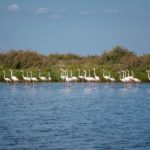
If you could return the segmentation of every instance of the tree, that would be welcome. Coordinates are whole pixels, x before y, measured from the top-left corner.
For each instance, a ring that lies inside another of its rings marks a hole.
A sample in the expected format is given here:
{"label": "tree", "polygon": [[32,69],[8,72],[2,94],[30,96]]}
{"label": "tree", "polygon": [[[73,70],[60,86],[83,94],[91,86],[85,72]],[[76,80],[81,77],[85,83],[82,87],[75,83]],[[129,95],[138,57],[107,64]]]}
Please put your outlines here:
{"label": "tree", "polygon": [[130,56],[135,57],[136,55],[134,52],[130,51],[127,49],[120,46],[118,46],[114,48],[110,51],[106,52],[104,52],[101,57],[103,63],[112,64],[120,64],[122,57],[132,57]]}

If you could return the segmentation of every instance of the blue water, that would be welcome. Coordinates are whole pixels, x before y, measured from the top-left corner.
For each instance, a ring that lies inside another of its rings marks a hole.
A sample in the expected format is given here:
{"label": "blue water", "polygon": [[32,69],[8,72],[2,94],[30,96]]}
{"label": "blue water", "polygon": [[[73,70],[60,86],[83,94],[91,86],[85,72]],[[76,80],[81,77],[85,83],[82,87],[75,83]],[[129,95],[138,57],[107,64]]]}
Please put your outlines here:
{"label": "blue water", "polygon": [[127,150],[150,150],[150,84],[141,84],[134,86],[130,85],[127,89],[120,83],[111,84],[101,83],[93,85],[86,84],[77,84],[66,87],[64,83],[40,83],[34,85],[16,84],[18,85],[10,84],[0,83],[0,149],[9,150],[21,150],[19,149],[36,150],[40,149],[49,150]]}

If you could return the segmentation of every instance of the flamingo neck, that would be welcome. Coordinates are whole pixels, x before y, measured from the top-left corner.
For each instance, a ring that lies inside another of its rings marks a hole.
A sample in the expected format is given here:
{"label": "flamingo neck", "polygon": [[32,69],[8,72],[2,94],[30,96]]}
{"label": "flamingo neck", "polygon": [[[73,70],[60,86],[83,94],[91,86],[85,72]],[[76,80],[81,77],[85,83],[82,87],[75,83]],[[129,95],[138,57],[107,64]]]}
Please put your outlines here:
{"label": "flamingo neck", "polygon": [[78,71],[78,76],[80,76],[80,68]]}
{"label": "flamingo neck", "polygon": [[84,71],[84,78],[86,78],[86,71]]}
{"label": "flamingo neck", "polygon": [[105,72],[103,68],[103,78],[105,76]]}
{"label": "flamingo neck", "polygon": [[134,72],[132,70],[132,76],[134,79]]}
{"label": "flamingo neck", "polygon": [[11,71],[11,78],[13,75],[13,73],[11,69],[10,73]]}
{"label": "flamingo neck", "polygon": [[67,69],[67,77],[69,77],[69,74]]}
{"label": "flamingo neck", "polygon": [[72,79],[72,71],[70,71],[70,75]]}
{"label": "flamingo neck", "polygon": [[24,73],[22,71],[22,76],[24,79]]}
{"label": "flamingo neck", "polygon": [[27,77],[29,77],[28,71],[27,73]]}
{"label": "flamingo neck", "polygon": [[94,68],[94,76],[96,76],[96,73]]}
{"label": "flamingo neck", "polygon": [[4,78],[6,78],[5,75],[5,71],[4,74]]}
{"label": "flamingo neck", "polygon": [[127,75],[129,78],[129,70],[127,70]]}
{"label": "flamingo neck", "polygon": [[89,71],[89,78],[90,76],[90,69]]}
{"label": "flamingo neck", "polygon": [[63,71],[62,72],[62,76],[66,76],[66,70],[65,70]]}
{"label": "flamingo neck", "polygon": [[121,72],[119,72],[119,76],[120,80],[122,80],[121,76]]}
{"label": "flamingo neck", "polygon": [[[125,73],[124,75],[125,72],[123,70],[122,75],[122,79],[126,78],[125,77]],[[120,74],[120,79],[121,77],[121,72]]]}
{"label": "flamingo neck", "polygon": [[126,71],[124,71],[123,75],[124,75],[123,79],[124,78],[128,77],[126,75]]}
{"label": "flamingo neck", "polygon": [[60,76],[62,77],[63,76],[63,72],[62,70]]}
{"label": "flamingo neck", "polygon": [[32,72],[30,72],[30,76],[32,79]]}
{"label": "flamingo neck", "polygon": [[68,70],[66,70],[65,75],[66,73],[66,78],[68,78]]}

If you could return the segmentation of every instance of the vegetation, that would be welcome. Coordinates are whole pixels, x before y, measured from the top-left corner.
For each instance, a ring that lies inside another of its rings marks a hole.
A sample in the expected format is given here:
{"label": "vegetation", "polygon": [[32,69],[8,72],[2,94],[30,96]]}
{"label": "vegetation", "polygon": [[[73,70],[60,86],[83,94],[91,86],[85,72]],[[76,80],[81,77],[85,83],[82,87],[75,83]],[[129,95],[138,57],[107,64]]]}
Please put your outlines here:
{"label": "vegetation", "polygon": [[148,81],[147,76],[146,70],[150,70],[150,54],[145,54],[141,56],[137,56],[134,52],[120,46],[118,46],[112,49],[113,50],[105,51],[102,55],[86,56],[81,56],[74,54],[69,53],[67,54],[50,54],[47,56],[42,55],[30,50],[10,50],[7,52],[1,52],[0,55],[0,81],[3,81],[3,72],[1,71],[5,70],[6,72],[6,76],[10,78],[10,74],[9,69],[13,69],[16,76],[21,79],[22,78],[20,70],[29,71],[33,71],[33,75],[37,77],[38,77],[38,70],[40,69],[43,75],[48,76],[47,73],[51,71],[51,76],[54,82],[55,81],[60,81],[60,68],[68,69],[72,69],[74,74],[77,75],[77,68],[81,68],[81,74],[83,74],[82,70],[86,69],[86,70],[94,68],[96,68],[96,72],[99,77],[103,80],[104,80],[102,76],[102,71],[103,67],[106,70],[111,72],[112,76],[118,79],[118,72],[123,69],[125,70],[130,69],[128,70],[133,70],[136,77],[141,79],[143,81]]}

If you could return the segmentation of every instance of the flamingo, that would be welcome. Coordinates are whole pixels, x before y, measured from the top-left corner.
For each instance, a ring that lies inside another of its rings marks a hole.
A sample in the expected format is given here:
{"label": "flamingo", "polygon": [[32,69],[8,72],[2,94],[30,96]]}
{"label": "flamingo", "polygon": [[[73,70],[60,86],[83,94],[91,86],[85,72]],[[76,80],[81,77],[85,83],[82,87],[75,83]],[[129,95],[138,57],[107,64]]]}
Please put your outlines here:
{"label": "flamingo", "polygon": [[[125,76],[125,71],[123,71],[119,72],[120,76],[119,75],[120,81],[124,83],[124,87],[127,88],[126,82],[127,83],[128,82]],[[122,79],[121,77],[121,73],[122,72]]]}
{"label": "flamingo", "polygon": [[134,77],[134,72],[132,70],[132,75],[134,82],[140,83],[142,81],[139,79]]}
{"label": "flamingo", "polygon": [[107,80],[107,83],[109,79],[110,81],[110,76],[106,76],[105,74],[105,70],[103,68],[103,78]]}
{"label": "flamingo", "polygon": [[60,78],[63,80],[65,80],[66,76],[65,75],[65,70],[62,68],[60,68],[61,73],[60,74]]}
{"label": "flamingo", "polygon": [[48,74],[48,80],[51,81],[52,79],[50,75],[50,71]]}
{"label": "flamingo", "polygon": [[7,72],[3,71],[4,75],[4,79],[7,83],[11,81],[11,79],[10,78],[6,78],[5,73]]}
{"label": "flamingo", "polygon": [[20,80],[15,76],[13,76],[13,72],[14,71],[10,70],[11,74],[11,78],[14,82],[18,82]]}
{"label": "flamingo", "polygon": [[148,72],[148,78],[150,81],[150,70],[145,71]]}
{"label": "flamingo", "polygon": [[29,78],[29,73],[27,71],[27,77],[26,77],[28,82],[32,81],[31,80],[30,76]]}
{"label": "flamingo", "polygon": [[114,78],[110,77],[110,71],[109,74],[110,79],[108,79],[112,82],[115,82],[117,80]]}
{"label": "flamingo", "polygon": [[72,70],[70,70],[70,75],[72,79],[72,81],[76,81],[75,82],[79,79],[75,76],[72,76]]}
{"label": "flamingo", "polygon": [[39,77],[41,81],[47,81],[47,78],[43,76],[41,76],[41,73],[39,69]]}
{"label": "flamingo", "polygon": [[65,80],[66,82],[70,82],[73,81],[72,77],[69,77],[68,74],[68,70],[66,68],[65,73]]}
{"label": "flamingo", "polygon": [[93,68],[94,72],[94,76],[96,81],[100,81],[100,80],[99,76],[96,75],[95,68]]}
{"label": "flamingo", "polygon": [[34,81],[37,82],[39,80],[35,77],[32,77],[32,71],[30,71],[30,78],[34,83]]}
{"label": "flamingo", "polygon": [[91,82],[96,80],[92,77],[90,77],[90,70],[88,70],[89,72],[89,77],[86,76],[87,74],[86,70],[84,70],[84,78],[87,82]]}
{"label": "flamingo", "polygon": [[129,75],[129,70],[125,71],[127,72],[127,77],[131,82],[134,81],[134,77]]}
{"label": "flamingo", "polygon": [[88,82],[90,82],[90,78],[86,76],[87,74],[86,70],[82,71],[84,72],[84,79]]}
{"label": "flamingo", "polygon": [[85,76],[81,76],[80,73],[80,69],[78,67],[78,78],[83,81],[84,77]]}
{"label": "flamingo", "polygon": [[25,71],[21,70],[23,80],[26,82],[28,81],[28,78],[24,76],[24,72]]}
{"label": "flamingo", "polygon": [[88,70],[89,74],[89,78],[91,82],[95,82],[97,80],[95,78],[90,76],[90,70]]}
{"label": "flamingo", "polygon": [[126,71],[122,70],[121,72],[123,72],[123,78],[125,83],[128,83],[132,81],[130,78],[128,78],[127,74],[126,76]]}
{"label": "flamingo", "polygon": [[124,76],[124,74],[121,79],[121,72],[118,73],[120,74],[119,78],[121,82],[125,83]]}

